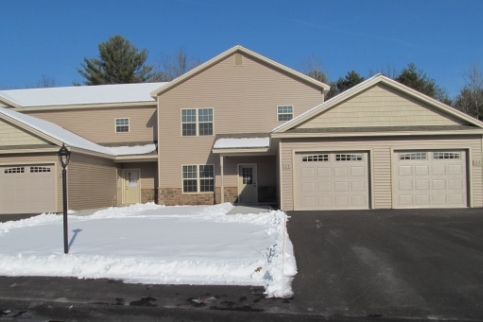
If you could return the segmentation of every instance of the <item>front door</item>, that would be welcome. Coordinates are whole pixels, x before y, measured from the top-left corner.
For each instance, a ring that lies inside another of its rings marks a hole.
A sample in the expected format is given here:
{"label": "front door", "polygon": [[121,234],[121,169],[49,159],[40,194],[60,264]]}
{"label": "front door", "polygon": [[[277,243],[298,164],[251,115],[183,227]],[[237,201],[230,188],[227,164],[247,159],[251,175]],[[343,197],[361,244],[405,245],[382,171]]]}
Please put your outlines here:
{"label": "front door", "polygon": [[140,169],[124,169],[125,177],[125,204],[131,204],[140,203],[140,180],[139,182],[140,174]]}
{"label": "front door", "polygon": [[258,201],[257,171],[257,164],[245,164],[243,165],[239,165],[238,183],[239,195],[238,199],[238,203],[257,203]]}

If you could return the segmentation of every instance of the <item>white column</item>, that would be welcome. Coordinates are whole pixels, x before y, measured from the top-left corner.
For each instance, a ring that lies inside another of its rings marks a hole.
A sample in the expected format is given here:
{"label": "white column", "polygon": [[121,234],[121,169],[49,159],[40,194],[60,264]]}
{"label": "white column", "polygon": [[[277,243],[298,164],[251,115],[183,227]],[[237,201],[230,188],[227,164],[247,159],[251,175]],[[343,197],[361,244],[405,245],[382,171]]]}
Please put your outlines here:
{"label": "white column", "polygon": [[223,155],[220,155],[220,160],[221,178],[221,190],[220,188],[221,194],[221,203],[224,203],[224,159]]}

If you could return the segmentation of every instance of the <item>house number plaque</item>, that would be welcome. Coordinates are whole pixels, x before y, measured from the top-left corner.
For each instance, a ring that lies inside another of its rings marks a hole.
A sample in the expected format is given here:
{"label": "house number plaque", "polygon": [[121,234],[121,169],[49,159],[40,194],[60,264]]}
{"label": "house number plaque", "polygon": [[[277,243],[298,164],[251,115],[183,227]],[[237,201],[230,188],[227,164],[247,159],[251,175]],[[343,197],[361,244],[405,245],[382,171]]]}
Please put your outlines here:
{"label": "house number plaque", "polygon": [[285,169],[289,170],[292,169],[292,164],[284,163],[286,164],[282,164],[282,168]]}

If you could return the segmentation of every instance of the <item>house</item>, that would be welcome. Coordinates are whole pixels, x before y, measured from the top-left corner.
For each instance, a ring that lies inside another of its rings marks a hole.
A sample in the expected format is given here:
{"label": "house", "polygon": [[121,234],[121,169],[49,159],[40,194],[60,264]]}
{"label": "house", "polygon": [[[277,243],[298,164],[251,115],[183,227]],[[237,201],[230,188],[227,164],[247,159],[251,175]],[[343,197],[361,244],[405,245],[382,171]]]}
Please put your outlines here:
{"label": "house", "polygon": [[56,153],[63,143],[73,152],[68,168],[68,207],[75,210],[151,201],[166,205],[189,204],[210,204],[224,202],[249,203],[275,203],[285,210],[315,210],[462,207],[483,207],[483,176],[482,169],[483,123],[379,74],[329,100],[323,101],[329,86],[240,46],[235,46],[169,83],[114,85],[0,91],[0,213],[61,211],[61,168]]}

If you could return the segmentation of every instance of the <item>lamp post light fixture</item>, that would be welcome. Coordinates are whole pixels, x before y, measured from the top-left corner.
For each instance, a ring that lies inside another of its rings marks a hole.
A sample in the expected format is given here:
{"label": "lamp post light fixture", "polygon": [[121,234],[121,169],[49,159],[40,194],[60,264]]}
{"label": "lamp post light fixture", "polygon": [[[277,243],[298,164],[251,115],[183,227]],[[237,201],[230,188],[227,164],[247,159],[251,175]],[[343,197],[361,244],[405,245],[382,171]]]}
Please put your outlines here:
{"label": "lamp post light fixture", "polygon": [[67,191],[66,180],[67,182],[66,173],[66,168],[70,160],[71,152],[65,147],[64,143],[57,153],[63,168],[62,172],[63,192],[63,227],[64,249],[64,253],[67,254],[69,250],[68,247],[68,236],[67,209]]}

